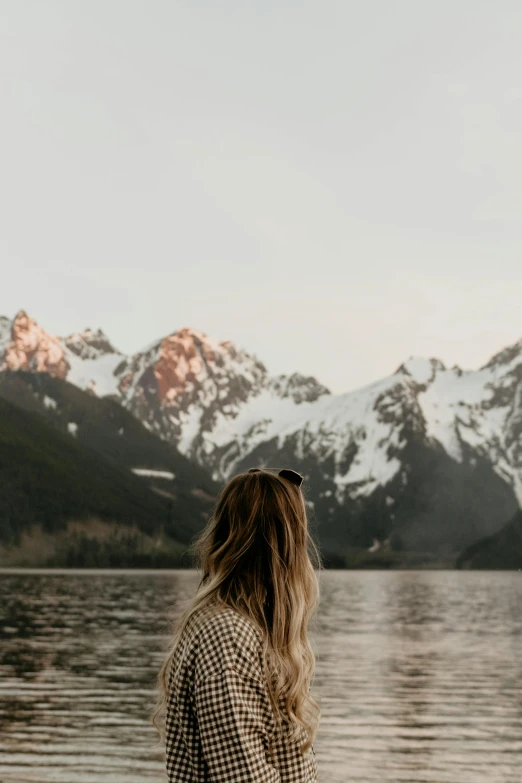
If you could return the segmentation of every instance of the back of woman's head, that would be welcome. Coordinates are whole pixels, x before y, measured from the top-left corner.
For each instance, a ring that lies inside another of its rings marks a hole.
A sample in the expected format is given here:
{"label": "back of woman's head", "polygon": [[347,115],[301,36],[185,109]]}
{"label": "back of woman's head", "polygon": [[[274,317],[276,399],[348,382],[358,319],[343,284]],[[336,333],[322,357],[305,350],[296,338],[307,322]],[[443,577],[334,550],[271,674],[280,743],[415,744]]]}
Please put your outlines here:
{"label": "back of woman's head", "polygon": [[230,605],[245,612],[269,633],[274,647],[285,647],[300,633],[302,624],[312,613],[318,600],[318,585],[310,555],[320,564],[319,554],[310,535],[304,499],[300,488],[275,472],[257,469],[237,475],[228,482],[222,491],[208,525],[195,544],[195,554],[203,575],[202,583],[209,592]]}
{"label": "back of woman's head", "polygon": [[319,583],[313,566],[322,567],[319,551],[310,533],[303,493],[293,480],[292,471],[275,471],[253,468],[230,479],[223,488],[207,525],[190,547],[202,577],[197,593],[179,618],[173,646],[160,675],[160,690],[166,691],[166,679],[173,655],[185,624],[197,608],[213,605],[228,605],[249,618],[260,630],[264,639],[263,660],[274,714],[280,727],[285,723],[291,726],[291,735],[298,738],[304,728],[308,738],[302,747],[304,753],[310,746],[316,733],[320,710],[309,691],[314,669],[315,657],[308,639],[308,624],[319,603]]}

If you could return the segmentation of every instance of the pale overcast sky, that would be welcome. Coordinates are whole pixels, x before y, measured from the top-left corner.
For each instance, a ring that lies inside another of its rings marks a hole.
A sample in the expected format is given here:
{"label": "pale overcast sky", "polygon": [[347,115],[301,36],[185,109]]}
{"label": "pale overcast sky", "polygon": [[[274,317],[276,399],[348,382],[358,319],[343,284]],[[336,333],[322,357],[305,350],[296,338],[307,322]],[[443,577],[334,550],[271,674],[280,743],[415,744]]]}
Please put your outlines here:
{"label": "pale overcast sky", "polygon": [[130,352],[185,325],[220,339],[230,339],[258,356],[271,371],[311,373],[335,391],[346,391],[390,373],[411,354],[431,356],[472,369],[484,363],[491,354],[522,337],[522,2],[518,0],[252,0],[0,0],[0,262],[0,314],[11,316],[22,307],[52,333],[63,334],[90,326],[103,328],[121,350]]}

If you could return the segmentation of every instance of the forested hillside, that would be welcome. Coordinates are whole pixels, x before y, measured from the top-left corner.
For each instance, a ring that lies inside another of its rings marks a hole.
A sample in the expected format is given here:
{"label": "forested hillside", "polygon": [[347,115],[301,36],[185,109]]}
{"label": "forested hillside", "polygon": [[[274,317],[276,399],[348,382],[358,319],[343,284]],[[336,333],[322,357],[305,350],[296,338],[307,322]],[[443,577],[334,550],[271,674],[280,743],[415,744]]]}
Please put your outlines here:
{"label": "forested hillside", "polygon": [[[6,373],[0,375],[0,553],[0,564],[24,563],[66,565],[177,565],[192,536],[204,526],[214,499],[215,486],[202,469],[195,466],[153,435],[114,401],[97,399],[59,379],[42,374]],[[133,468],[146,475],[135,475]],[[38,552],[39,540],[43,551]]]}

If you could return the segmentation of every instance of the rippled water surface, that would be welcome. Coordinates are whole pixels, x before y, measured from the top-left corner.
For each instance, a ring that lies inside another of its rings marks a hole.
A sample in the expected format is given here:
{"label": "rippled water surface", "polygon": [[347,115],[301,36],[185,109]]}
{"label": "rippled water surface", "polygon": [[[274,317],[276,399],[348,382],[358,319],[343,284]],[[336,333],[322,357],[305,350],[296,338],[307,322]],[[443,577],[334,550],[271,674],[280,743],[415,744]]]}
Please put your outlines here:
{"label": "rippled water surface", "polygon": [[[522,783],[522,574],[481,572],[329,572],[321,573],[322,605],[311,635],[317,658],[314,692],[322,707],[321,728],[315,743],[321,783]],[[198,576],[191,572],[0,572],[0,783],[148,783],[165,783],[162,754],[148,719],[154,679],[162,658],[168,608],[195,590]]]}

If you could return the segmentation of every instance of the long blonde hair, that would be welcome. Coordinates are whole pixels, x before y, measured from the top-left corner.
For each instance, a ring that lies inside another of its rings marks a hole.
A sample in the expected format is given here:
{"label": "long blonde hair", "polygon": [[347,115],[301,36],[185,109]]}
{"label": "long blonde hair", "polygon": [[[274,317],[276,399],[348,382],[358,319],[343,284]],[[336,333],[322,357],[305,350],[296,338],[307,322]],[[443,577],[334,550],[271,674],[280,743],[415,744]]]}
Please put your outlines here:
{"label": "long blonde hair", "polygon": [[303,755],[309,750],[316,736],[321,709],[310,693],[315,667],[315,655],[308,638],[308,625],[319,604],[320,593],[319,582],[314,569],[322,567],[321,555],[310,533],[303,493],[299,487],[268,469],[253,469],[235,476],[224,486],[206,526],[189,548],[203,575],[197,590],[177,621],[169,651],[158,675],[157,702],[153,720],[159,731],[158,717],[164,714],[167,705],[170,668],[184,628],[192,613],[204,606],[221,605],[232,607],[252,621],[263,634],[263,665],[274,716],[279,732],[286,726],[292,739],[299,739],[304,732],[307,738],[300,747]]}

